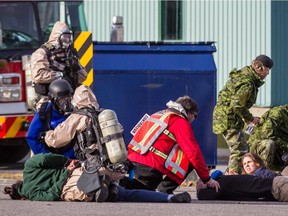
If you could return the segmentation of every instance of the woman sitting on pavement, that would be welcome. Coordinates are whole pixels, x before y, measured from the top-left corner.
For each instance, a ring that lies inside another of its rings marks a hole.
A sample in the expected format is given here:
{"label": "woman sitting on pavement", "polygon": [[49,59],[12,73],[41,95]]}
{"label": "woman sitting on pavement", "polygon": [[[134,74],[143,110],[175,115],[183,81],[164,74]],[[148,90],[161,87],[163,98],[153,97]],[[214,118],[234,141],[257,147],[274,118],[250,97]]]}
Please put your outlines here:
{"label": "woman sitting on pavement", "polygon": [[[77,187],[77,182],[83,171],[83,169],[80,165],[79,160],[71,160],[62,155],[48,153],[46,154],[38,154],[28,159],[24,165],[23,176],[23,181],[18,181],[10,187],[4,187],[4,193],[9,194],[12,199],[23,200],[27,199],[34,201],[55,201],[59,200],[68,201],[84,201],[89,202],[94,201],[101,202],[105,202],[109,196],[108,187],[110,179],[107,175],[102,175],[100,169],[98,174],[104,178],[101,184],[101,188],[100,189],[86,194]],[[130,202],[154,202],[191,203],[191,198],[189,193],[185,192],[174,195],[169,195],[164,193],[142,190],[127,190],[119,186],[117,201]],[[106,169],[105,174],[108,173]]]}

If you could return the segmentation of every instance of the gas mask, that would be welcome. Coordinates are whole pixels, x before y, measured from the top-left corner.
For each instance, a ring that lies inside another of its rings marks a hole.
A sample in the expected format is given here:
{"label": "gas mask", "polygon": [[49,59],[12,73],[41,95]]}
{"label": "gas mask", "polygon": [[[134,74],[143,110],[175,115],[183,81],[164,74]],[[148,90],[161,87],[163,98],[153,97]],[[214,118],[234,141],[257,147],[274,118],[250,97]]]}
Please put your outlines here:
{"label": "gas mask", "polygon": [[73,111],[73,106],[71,102],[72,98],[71,96],[66,96],[68,97],[62,97],[58,98],[56,104],[58,107],[60,112],[64,112],[62,113],[65,114],[69,113]]}
{"label": "gas mask", "polygon": [[67,50],[70,46],[72,43],[72,34],[68,32],[65,32],[61,34],[59,38],[59,41],[61,48]]}

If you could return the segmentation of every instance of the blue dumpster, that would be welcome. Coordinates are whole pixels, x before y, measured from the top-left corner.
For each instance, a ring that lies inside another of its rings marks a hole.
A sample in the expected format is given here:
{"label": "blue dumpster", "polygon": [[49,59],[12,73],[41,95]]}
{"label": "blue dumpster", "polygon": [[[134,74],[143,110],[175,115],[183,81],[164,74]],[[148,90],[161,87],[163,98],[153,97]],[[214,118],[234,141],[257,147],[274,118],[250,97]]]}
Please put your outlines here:
{"label": "blue dumpster", "polygon": [[198,118],[192,124],[195,134],[205,158],[207,164],[212,167],[216,166],[217,162],[217,144],[216,137],[212,131],[212,114],[214,106],[216,102],[216,66],[214,61],[213,54],[216,50],[213,42],[187,43],[160,43],[138,42],[125,43],[93,42],[94,49],[93,62],[94,78],[93,89],[99,102],[101,107],[115,110],[119,120],[124,127],[126,144],[128,144],[132,137],[130,131],[142,117],[146,113],[150,115],[155,112],[166,108],[166,103],[170,100],[175,101],[179,96],[188,95],[195,99],[199,106]]}

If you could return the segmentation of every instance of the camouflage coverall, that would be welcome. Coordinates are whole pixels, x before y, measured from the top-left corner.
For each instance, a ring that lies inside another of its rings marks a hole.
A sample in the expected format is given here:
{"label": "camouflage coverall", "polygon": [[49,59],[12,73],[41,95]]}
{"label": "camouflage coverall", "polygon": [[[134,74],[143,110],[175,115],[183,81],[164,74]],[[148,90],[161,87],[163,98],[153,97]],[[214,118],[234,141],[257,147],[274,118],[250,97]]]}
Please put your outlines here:
{"label": "camouflage coverall", "polygon": [[217,103],[214,109],[213,116],[213,132],[216,134],[222,134],[227,143],[230,150],[229,165],[229,170],[240,173],[241,171],[241,158],[248,150],[248,146],[243,132],[244,122],[249,122],[253,121],[253,115],[249,111],[249,110],[255,102],[257,97],[258,88],[265,83],[254,71],[251,66],[246,66],[240,70],[234,69],[230,72],[229,79],[226,84],[223,88],[219,93]]}
{"label": "camouflage coverall", "polygon": [[288,104],[282,106],[274,107],[263,114],[260,120],[260,124],[255,127],[254,131],[250,137],[248,141],[250,147],[250,151],[259,155],[264,161],[267,166],[271,169],[277,170],[281,170],[285,165],[281,158],[284,153],[288,153]]}

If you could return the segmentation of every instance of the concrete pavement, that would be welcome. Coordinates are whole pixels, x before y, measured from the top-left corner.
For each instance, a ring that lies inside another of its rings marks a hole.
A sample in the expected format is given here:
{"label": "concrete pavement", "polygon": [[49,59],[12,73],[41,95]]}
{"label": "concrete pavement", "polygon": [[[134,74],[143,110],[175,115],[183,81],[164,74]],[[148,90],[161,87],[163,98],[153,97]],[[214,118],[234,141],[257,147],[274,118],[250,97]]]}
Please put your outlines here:
{"label": "concrete pavement", "polygon": [[[24,166],[24,164],[22,163],[16,163],[14,164],[0,164],[0,185],[2,181],[3,182],[7,182],[7,179],[21,179],[22,177],[22,170]],[[217,152],[217,164],[216,168],[210,171],[212,172],[216,169],[225,172],[226,168],[227,168],[229,155],[230,153],[228,149],[219,149],[218,147]],[[194,173],[192,173],[188,178],[188,180],[190,180],[194,181],[197,179],[197,175]]]}
{"label": "concrete pavement", "polygon": [[[235,201],[200,201],[196,199],[195,187],[180,187],[176,192],[188,191],[192,197],[192,202],[180,204],[174,203],[127,203],[123,202],[111,203],[98,203],[92,202],[88,203],[82,202],[62,202],[60,201],[48,202],[13,200],[7,195],[0,193],[0,208],[1,216],[12,216],[17,215],[26,216],[43,215],[48,216],[67,215],[71,216],[82,215],[95,215],[99,216],[103,215],[116,216],[145,216],[149,215],[162,216],[183,216],[193,215],[202,216],[231,216],[254,215],[269,216],[273,215],[282,216],[287,216],[288,203],[275,202]],[[4,185],[0,183],[0,191],[3,191]],[[11,180],[4,183],[11,184]]]}
{"label": "concrete pavement", "polygon": [[[0,208],[1,216],[10,216],[19,215],[23,216],[40,215],[53,216],[62,215],[67,215],[71,216],[76,215],[88,215],[131,216],[145,216],[149,215],[166,216],[185,216],[189,215],[206,216],[231,216],[254,215],[269,216],[273,215],[282,216],[287,216],[288,203],[279,202],[247,201],[201,201],[197,200],[195,186],[187,187],[180,186],[175,193],[186,191],[192,196],[192,202],[187,204],[163,203],[96,203],[74,202],[36,202],[11,200],[9,196],[2,193],[5,186],[9,186],[15,182],[15,179],[0,179]],[[218,164],[216,168],[225,171],[228,163],[227,157],[228,159],[229,154],[228,150],[223,149],[223,150],[218,151]],[[14,170],[8,170],[4,166],[0,166],[0,178],[2,173],[12,173],[21,175],[22,172],[21,165],[17,165]]]}

